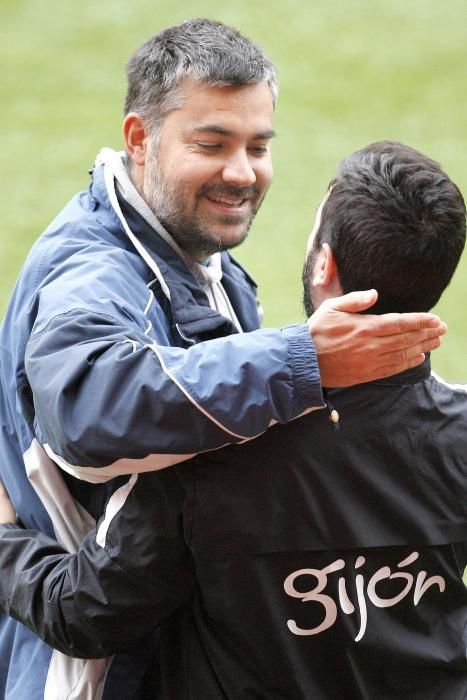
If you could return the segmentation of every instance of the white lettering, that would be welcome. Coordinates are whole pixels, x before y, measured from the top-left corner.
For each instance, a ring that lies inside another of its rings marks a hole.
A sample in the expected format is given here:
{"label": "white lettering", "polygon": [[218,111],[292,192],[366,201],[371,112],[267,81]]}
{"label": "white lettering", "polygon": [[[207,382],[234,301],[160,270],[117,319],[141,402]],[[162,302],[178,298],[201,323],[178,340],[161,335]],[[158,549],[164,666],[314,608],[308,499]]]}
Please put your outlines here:
{"label": "white lettering", "polygon": [[[371,601],[376,607],[383,608],[391,607],[395,605],[405,597],[413,584],[413,575],[409,573],[391,573],[390,567],[386,566],[376,572],[371,578],[368,584],[367,590],[368,596]],[[392,598],[385,599],[380,597],[376,592],[376,583],[385,579],[391,580],[398,578],[403,578],[407,583],[400,593]]]}
{"label": "white lettering", "polygon": [[414,591],[414,605],[417,606],[421,598],[429,587],[433,585],[438,585],[439,591],[444,593],[446,585],[444,578],[440,576],[433,576],[425,581],[427,575],[427,571],[422,571],[418,574],[417,578]]}
{"label": "white lettering", "polygon": [[358,642],[363,636],[366,630],[367,620],[367,608],[365,599],[364,594],[364,577],[359,573],[356,577],[356,586],[360,615],[360,628],[356,638],[354,639]]}
{"label": "white lettering", "polygon": [[[295,572],[287,577],[284,582],[284,590],[288,595],[302,599],[302,602],[315,602],[320,604],[324,609],[324,617],[321,623],[316,627],[309,629],[304,629],[299,627],[294,620],[288,620],[287,625],[291,632],[297,635],[305,636],[318,634],[333,625],[337,617],[337,607],[335,602],[330,596],[321,593],[327,584],[327,574],[341,569],[346,565],[343,559],[334,562],[321,570],[315,569],[302,569]],[[310,575],[316,579],[317,584],[312,590],[305,593],[296,590],[294,585],[296,578]]]}
{"label": "white lettering", "polygon": [[[319,634],[333,626],[337,619],[339,607],[344,614],[351,615],[356,612],[356,607],[350,598],[345,573],[338,578],[337,602],[325,589],[328,584],[328,575],[346,568],[344,559],[338,559],[322,569],[304,568],[291,573],[284,581],[284,591],[291,597],[298,598],[304,603],[318,604],[321,608],[322,619],[319,624],[311,628],[302,627],[294,620],[287,620],[287,626],[292,633],[299,636],[306,636]],[[388,564],[374,572],[366,584],[364,573],[357,573],[354,579],[360,625],[355,641],[360,641],[365,634],[368,621],[367,598],[377,608],[388,608],[396,605],[406,598],[413,588],[413,602],[416,606],[431,586],[437,586],[440,593],[446,590],[446,582],[442,576],[437,575],[427,578],[427,571],[420,571],[416,577],[409,571],[392,571]],[[390,597],[384,597],[376,591],[377,585],[384,581],[391,581],[401,579],[405,584],[397,594]],[[398,570],[412,565],[419,557],[419,552],[414,552],[395,565]],[[308,582],[306,591],[297,590],[295,584],[298,578],[306,582],[310,576],[313,587]],[[367,560],[361,555],[356,558],[353,570],[360,569]]]}

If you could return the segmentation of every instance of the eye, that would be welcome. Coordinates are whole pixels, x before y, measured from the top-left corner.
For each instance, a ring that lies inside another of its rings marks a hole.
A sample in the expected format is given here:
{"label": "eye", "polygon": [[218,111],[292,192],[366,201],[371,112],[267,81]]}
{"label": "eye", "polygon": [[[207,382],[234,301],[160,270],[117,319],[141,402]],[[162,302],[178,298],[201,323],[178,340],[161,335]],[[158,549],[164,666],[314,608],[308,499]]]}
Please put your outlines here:
{"label": "eye", "polygon": [[197,142],[197,146],[201,149],[205,151],[209,151],[214,152],[219,150],[222,148],[222,144],[218,143],[204,142]]}
{"label": "eye", "polygon": [[269,145],[267,144],[260,144],[253,146],[249,150],[254,154],[260,156],[269,154]]}

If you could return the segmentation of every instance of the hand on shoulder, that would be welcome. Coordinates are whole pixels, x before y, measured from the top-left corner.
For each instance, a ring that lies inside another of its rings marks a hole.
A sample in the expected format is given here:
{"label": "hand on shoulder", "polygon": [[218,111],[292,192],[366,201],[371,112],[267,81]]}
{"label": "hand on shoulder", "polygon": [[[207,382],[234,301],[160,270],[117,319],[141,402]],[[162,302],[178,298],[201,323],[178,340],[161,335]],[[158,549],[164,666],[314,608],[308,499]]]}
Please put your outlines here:
{"label": "hand on shoulder", "polygon": [[342,387],[370,381],[399,373],[424,361],[424,353],[437,349],[441,343],[441,336],[447,331],[447,327],[436,315],[429,313],[413,313],[373,315],[357,313],[371,307],[377,301],[377,291],[371,290],[363,292],[354,292],[324,301],[307,322],[317,350],[322,385],[328,387]]}

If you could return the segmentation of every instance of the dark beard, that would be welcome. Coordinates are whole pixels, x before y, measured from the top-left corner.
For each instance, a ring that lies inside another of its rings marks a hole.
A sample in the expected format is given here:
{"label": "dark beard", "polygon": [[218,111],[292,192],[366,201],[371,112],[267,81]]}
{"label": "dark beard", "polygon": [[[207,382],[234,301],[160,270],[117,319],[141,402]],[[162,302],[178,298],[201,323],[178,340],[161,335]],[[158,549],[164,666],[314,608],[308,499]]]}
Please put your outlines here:
{"label": "dark beard", "polygon": [[302,274],[303,292],[303,304],[307,319],[313,314],[316,309],[315,308],[312,297],[312,285],[311,281],[313,270],[316,261],[317,253],[313,247],[305,261]]}

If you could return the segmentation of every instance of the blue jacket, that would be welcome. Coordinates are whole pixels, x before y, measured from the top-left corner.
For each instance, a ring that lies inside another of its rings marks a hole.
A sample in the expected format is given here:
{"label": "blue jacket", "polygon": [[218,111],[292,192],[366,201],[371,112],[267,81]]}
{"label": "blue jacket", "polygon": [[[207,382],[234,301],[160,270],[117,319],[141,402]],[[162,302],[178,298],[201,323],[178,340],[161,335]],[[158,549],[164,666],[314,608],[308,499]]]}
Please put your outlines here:
{"label": "blue jacket", "polygon": [[[271,423],[285,423],[305,411],[323,405],[316,357],[306,324],[277,329],[258,330],[255,284],[227,252],[222,255],[223,285],[246,335],[237,333],[231,322],[210,308],[204,292],[181,258],[156,234],[132,208],[110,191],[105,165],[95,168],[90,189],[74,197],[32,248],[13,293],[0,335],[1,476],[23,523],[55,537],[73,552],[94,522],[90,515],[100,516],[104,496],[120,484],[119,475],[161,469],[195,454],[247,439],[265,431]],[[7,618],[0,620],[0,693],[8,700],[105,697],[104,681],[119,673],[119,659],[90,662],[63,659],[22,626]],[[130,672],[118,675],[123,698],[136,697],[137,661],[144,657],[141,651],[128,657]],[[125,232],[126,225],[139,238],[138,250]],[[55,465],[59,464],[75,499],[71,496]],[[83,480],[106,487],[84,485]],[[76,690],[65,692],[66,682]]]}

